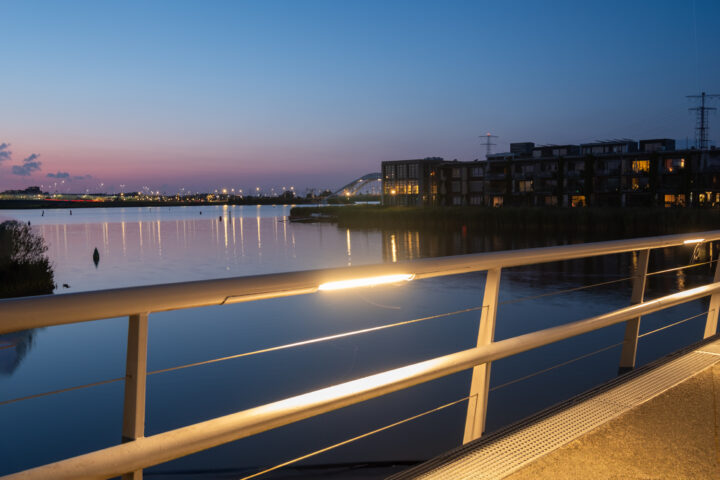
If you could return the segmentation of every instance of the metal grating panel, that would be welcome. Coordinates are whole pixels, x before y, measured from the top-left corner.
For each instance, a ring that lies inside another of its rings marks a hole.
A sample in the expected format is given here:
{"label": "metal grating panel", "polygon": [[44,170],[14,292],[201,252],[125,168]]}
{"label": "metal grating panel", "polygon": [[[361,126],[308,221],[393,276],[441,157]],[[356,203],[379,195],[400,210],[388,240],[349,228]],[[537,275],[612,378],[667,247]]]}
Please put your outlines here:
{"label": "metal grating panel", "polygon": [[720,355],[713,352],[720,350],[720,339],[694,350],[678,356],[653,368],[645,368],[616,379],[599,388],[539,413],[507,428],[465,445],[427,462],[390,477],[390,480],[411,479],[473,479],[482,480],[501,479],[536,459],[568,443],[637,406],[661,394],[720,361]]}

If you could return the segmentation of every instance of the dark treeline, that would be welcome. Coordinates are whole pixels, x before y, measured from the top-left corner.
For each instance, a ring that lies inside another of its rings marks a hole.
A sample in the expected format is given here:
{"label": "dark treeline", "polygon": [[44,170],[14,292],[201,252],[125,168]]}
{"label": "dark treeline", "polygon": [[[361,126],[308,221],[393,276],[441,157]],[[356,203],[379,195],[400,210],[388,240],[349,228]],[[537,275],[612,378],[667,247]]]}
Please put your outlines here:
{"label": "dark treeline", "polygon": [[[47,247],[42,237],[37,234],[26,224],[11,220],[0,224],[0,299],[36,295],[52,294],[55,287],[52,266],[46,255]],[[32,346],[36,329],[31,329],[14,332],[0,336],[0,344],[3,348],[0,352],[0,375],[11,375],[17,368]]]}
{"label": "dark treeline", "polygon": [[42,237],[33,232],[28,225],[15,221],[7,221],[0,224],[0,298],[6,298],[22,296],[52,294],[55,287],[53,270],[49,260],[46,255],[47,247]]}
{"label": "dark treeline", "polygon": [[471,231],[481,231],[490,233],[563,235],[580,233],[599,234],[604,238],[613,237],[618,238],[720,229],[720,210],[715,209],[615,208],[554,208],[508,207],[499,208],[481,207],[441,207],[433,208],[411,207],[351,206],[324,206],[320,207],[294,207],[291,212],[291,220],[312,219],[335,222],[341,227],[364,228],[453,229],[465,228]]}

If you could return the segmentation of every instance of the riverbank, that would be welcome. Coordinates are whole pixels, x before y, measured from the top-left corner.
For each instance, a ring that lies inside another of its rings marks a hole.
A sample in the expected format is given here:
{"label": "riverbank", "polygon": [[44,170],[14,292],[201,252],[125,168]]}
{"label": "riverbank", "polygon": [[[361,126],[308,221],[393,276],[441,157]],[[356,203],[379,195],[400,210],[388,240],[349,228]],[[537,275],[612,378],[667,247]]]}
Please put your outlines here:
{"label": "riverbank", "polygon": [[339,227],[356,228],[465,229],[475,231],[517,233],[613,233],[620,236],[654,235],[720,229],[720,209],[610,208],[536,208],[514,207],[493,208],[483,207],[439,207],[435,208],[413,207],[351,206],[323,206],[319,207],[293,207],[290,216],[290,220],[315,219],[337,223]]}
{"label": "riverbank", "polygon": [[84,208],[117,208],[195,206],[232,205],[292,205],[308,203],[314,203],[308,200],[297,198],[286,201],[275,198],[264,199],[260,198],[247,201],[177,201],[169,200],[165,201],[143,200],[103,201],[65,200],[42,199],[36,200],[0,200],[0,210],[15,209],[42,209],[65,208],[77,209]]}

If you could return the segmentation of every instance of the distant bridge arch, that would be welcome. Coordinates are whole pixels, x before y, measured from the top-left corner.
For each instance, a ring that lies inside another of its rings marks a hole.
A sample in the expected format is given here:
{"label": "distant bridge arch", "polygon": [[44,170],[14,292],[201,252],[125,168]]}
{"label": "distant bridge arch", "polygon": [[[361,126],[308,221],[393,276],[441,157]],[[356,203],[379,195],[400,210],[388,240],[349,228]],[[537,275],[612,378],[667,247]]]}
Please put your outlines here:
{"label": "distant bridge arch", "polygon": [[342,187],[331,194],[328,198],[347,196],[354,196],[360,194],[366,194],[381,195],[381,187],[380,183],[381,177],[381,172],[375,172],[367,174],[352,181]]}

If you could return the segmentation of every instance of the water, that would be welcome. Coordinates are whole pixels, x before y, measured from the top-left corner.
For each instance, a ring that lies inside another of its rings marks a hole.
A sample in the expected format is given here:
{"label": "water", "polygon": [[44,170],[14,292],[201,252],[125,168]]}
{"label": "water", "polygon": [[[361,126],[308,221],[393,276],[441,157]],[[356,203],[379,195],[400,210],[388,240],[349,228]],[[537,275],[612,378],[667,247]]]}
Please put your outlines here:
{"label": "water", "polygon": [[[485,278],[484,272],[411,282],[407,285],[339,292],[152,314],[149,325],[148,370],[153,371],[343,332],[469,309],[465,312],[362,335],[148,376],[146,436],[326,386],[474,346]],[[117,287],[405,260],[415,258],[596,240],[600,238],[505,238],[479,233],[392,230],[354,231],[327,224],[287,223],[288,206],[192,207],[103,209],[1,211],[0,216],[28,222],[47,240],[59,294]],[[236,478],[467,396],[470,373],[466,372],[148,469],[146,473],[159,478]],[[122,414],[123,382],[117,382],[1,405],[0,475],[119,443]],[[127,323],[126,317],[22,332],[4,338],[0,351],[0,402],[45,392],[124,376]],[[627,278],[636,266],[637,257],[628,254],[503,270],[496,337],[500,339],[580,319],[627,305],[631,282],[625,281],[549,297],[519,300],[579,286]],[[619,346],[536,377],[504,386],[508,382],[622,340],[622,324],[494,363],[487,430],[495,429],[616,376]],[[409,462],[425,459],[458,445],[462,438],[466,406],[464,402],[311,459],[267,476],[379,478]],[[640,365],[701,338],[705,317],[641,338],[638,358]],[[710,281],[708,265],[649,278],[647,299]],[[708,309],[705,300],[644,317],[642,333]],[[651,271],[691,262],[692,247],[656,250],[651,257]],[[100,255],[96,266],[92,259],[95,247]],[[357,462],[377,467],[357,469]]]}

